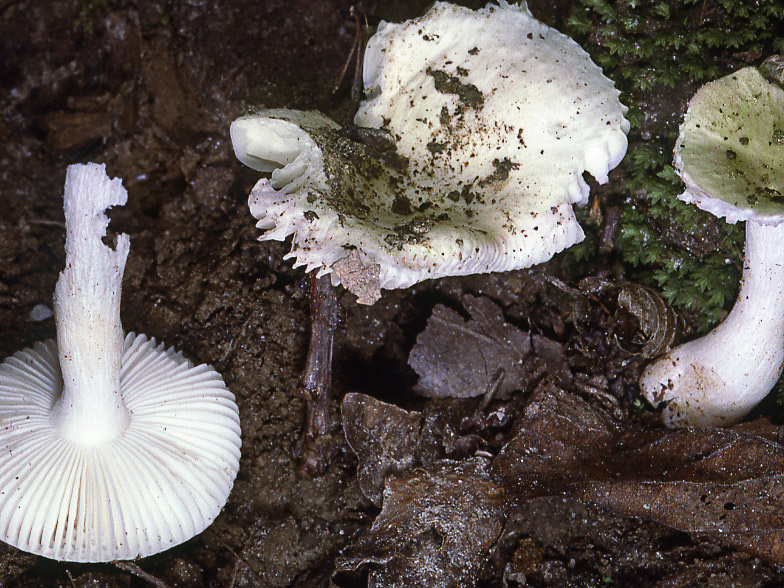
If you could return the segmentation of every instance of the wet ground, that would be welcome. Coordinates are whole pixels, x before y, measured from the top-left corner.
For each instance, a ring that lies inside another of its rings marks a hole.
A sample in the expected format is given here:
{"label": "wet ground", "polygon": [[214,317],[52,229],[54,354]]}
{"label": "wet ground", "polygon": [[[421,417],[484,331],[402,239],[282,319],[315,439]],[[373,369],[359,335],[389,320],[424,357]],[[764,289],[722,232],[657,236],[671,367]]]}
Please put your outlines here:
{"label": "wet ground", "polygon": [[[339,14],[351,4],[340,0],[273,0],[229,2],[0,1],[0,358],[54,335],[53,319],[32,320],[35,305],[48,305],[64,260],[62,190],[67,164],[90,161],[106,163],[108,174],[122,178],[129,193],[128,206],[111,212],[113,230],[131,235],[131,250],[124,282],[122,313],[124,327],[157,338],[218,369],[237,398],[243,428],[243,453],[237,482],[223,513],[207,531],[178,548],[140,561],[132,572],[112,565],[73,565],[45,560],[0,544],[0,587],[112,587],[116,586],[317,587],[366,585],[368,572],[376,586],[414,586],[393,570],[381,578],[366,569],[370,528],[381,510],[359,490],[357,458],[336,425],[337,456],[325,476],[313,479],[300,475],[294,454],[304,415],[298,388],[308,341],[307,277],[282,260],[288,243],[260,242],[245,201],[258,175],[234,160],[227,129],[246,99],[270,107],[317,108],[345,123],[353,107],[346,95],[329,95],[354,40],[353,23]],[[437,421],[436,450],[415,446],[416,464],[437,464],[428,475],[487,479],[459,463],[492,458],[517,430],[510,425],[537,393],[543,373],[529,374],[524,390],[493,405],[509,413],[499,426],[448,426],[476,413],[478,400],[423,400],[413,393],[416,376],[405,362],[436,304],[458,309],[466,318],[465,294],[492,298],[509,323],[565,345],[577,390],[586,403],[638,428],[655,427],[652,417],[634,415],[628,400],[636,364],[602,337],[604,294],[590,295],[581,311],[581,332],[566,317],[574,311],[573,300],[537,271],[426,282],[406,292],[388,292],[372,307],[359,306],[341,290],[344,318],[336,336],[334,420],[339,423],[340,398],[357,391]],[[471,546],[470,579],[441,575],[434,585],[531,586],[775,586],[784,579],[775,567],[710,535],[691,534],[570,496],[534,492],[531,499],[506,502],[493,513],[493,532],[484,547]],[[383,19],[397,20],[420,15],[428,1],[366,1],[362,7]],[[541,271],[574,283],[595,270],[557,259]],[[553,25],[562,24],[569,1],[530,2],[533,13]],[[478,441],[449,445],[447,431]],[[483,485],[475,493],[492,505],[495,495]],[[458,465],[444,474],[443,456]]]}

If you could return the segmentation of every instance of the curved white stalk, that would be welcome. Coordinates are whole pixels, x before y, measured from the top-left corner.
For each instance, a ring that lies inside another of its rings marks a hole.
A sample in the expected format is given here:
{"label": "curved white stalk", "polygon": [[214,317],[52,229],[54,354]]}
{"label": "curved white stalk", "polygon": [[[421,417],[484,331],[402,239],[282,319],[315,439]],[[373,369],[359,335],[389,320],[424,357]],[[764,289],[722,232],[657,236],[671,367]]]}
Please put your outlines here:
{"label": "curved white stalk", "polygon": [[784,358],[784,224],[773,226],[747,221],[744,269],[739,295],[730,315],[715,329],[703,337],[677,347],[648,366],[640,380],[641,391],[652,404],[666,402],[663,418],[668,426],[725,426],[739,421],[766,396],[781,375]]}
{"label": "curved white stalk", "polygon": [[54,303],[58,350],[63,379],[63,390],[52,410],[51,419],[54,427],[63,438],[83,446],[93,445],[119,437],[128,425],[129,415],[120,395],[120,373],[124,337],[120,320],[121,283],[130,246],[129,237],[124,234],[118,236],[114,250],[102,242],[109,220],[104,212],[108,207],[126,204],[127,196],[120,179],[111,180],[99,165],[69,166],[66,177],[64,203],[66,223],[66,265],[56,284]]}

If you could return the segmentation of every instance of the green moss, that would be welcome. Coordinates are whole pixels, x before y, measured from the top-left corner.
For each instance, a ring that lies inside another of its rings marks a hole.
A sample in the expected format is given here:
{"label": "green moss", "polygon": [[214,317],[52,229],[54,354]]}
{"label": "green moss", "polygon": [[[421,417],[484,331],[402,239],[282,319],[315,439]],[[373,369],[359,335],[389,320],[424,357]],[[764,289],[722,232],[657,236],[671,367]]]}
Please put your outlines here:
{"label": "green moss", "polygon": [[[615,246],[625,263],[632,268],[631,278],[659,288],[667,300],[687,313],[700,333],[712,327],[736,297],[743,240],[742,227],[718,225],[709,215],[676,199],[684,187],[670,164],[680,116],[672,116],[673,104],[685,104],[699,85],[741,67],[757,63],[770,54],[784,52],[784,40],[772,32],[784,29],[784,4],[779,0],[757,0],[753,4],[739,0],[576,0],[565,31],[577,39],[622,91],[621,100],[631,108],[628,117],[632,125],[628,155],[615,181],[616,193],[626,204]],[[665,131],[654,120],[672,118],[674,122]],[[711,233],[716,243],[706,244],[706,227],[715,227]],[[678,95],[686,87],[687,96]]]}
{"label": "green moss", "polygon": [[580,264],[585,261],[592,259],[598,246],[599,241],[596,228],[591,226],[587,226],[583,223],[585,235],[585,239],[579,243],[572,246],[569,250],[569,255],[572,256],[576,263]]}

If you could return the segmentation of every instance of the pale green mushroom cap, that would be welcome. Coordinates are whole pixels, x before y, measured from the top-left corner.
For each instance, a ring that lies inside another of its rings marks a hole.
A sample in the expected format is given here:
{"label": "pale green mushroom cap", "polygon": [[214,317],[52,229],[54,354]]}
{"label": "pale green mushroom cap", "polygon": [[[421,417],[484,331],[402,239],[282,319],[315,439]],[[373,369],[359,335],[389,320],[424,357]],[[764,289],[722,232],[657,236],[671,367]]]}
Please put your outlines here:
{"label": "pale green mushroom cap", "polygon": [[766,80],[756,67],[748,67],[703,86],[691,100],[674,153],[675,167],[688,189],[679,198],[732,223],[749,220],[764,224],[777,224],[784,219],[784,89]]}

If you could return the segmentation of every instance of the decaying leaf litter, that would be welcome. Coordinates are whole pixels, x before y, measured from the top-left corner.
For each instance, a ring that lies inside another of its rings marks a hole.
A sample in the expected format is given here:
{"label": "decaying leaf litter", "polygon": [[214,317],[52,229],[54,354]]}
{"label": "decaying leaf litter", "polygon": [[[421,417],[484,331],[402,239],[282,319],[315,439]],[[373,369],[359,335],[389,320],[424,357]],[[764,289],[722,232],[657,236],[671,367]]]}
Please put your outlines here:
{"label": "decaying leaf litter", "polygon": [[[212,528],[180,548],[137,562],[138,569],[169,586],[361,586],[367,576],[379,585],[412,585],[405,557],[427,562],[432,585],[530,585],[534,586],[645,585],[776,585],[781,530],[775,515],[780,497],[780,431],[766,419],[732,431],[659,431],[649,413],[635,414],[633,386],[643,350],[675,328],[655,299],[626,305],[620,293],[636,288],[620,280],[610,255],[585,268],[564,257],[536,270],[423,283],[407,292],[387,292],[373,308],[356,307],[351,296],[341,296],[345,317],[336,337],[337,392],[361,392],[364,405],[386,402],[407,424],[387,449],[390,469],[357,475],[376,454],[355,431],[348,437],[325,477],[301,478],[291,453],[302,425],[303,405],[296,390],[304,361],[307,319],[304,276],[280,260],[288,246],[258,242],[244,202],[254,178],[232,159],[225,130],[246,96],[270,106],[320,107],[342,121],[351,116],[349,101],[328,95],[354,39],[352,24],[339,17],[340,2],[275,2],[223,5],[82,5],[54,1],[40,4],[5,3],[0,7],[4,60],[2,111],[3,190],[0,200],[0,307],[4,355],[53,335],[52,320],[30,321],[33,306],[47,303],[63,261],[61,197],[65,165],[77,161],[104,160],[111,174],[125,178],[130,195],[127,210],[113,212],[112,229],[130,234],[134,243],[124,285],[123,320],[127,327],[173,343],[191,358],[216,365],[239,400],[244,437],[240,474],[227,508]],[[508,390],[514,355],[501,373],[490,366],[461,399],[422,399],[412,391],[418,379],[406,363],[431,315],[448,317],[451,327],[476,330],[474,306],[494,310],[484,328],[496,337],[528,338],[531,350],[517,388]],[[11,586],[134,586],[147,581],[120,568],[56,564],[0,545],[0,584]],[[422,13],[421,2],[391,2],[365,7],[383,18],[400,20]],[[560,28],[570,2],[530,2],[534,15]],[[468,485],[481,507],[460,518],[460,484]],[[557,349],[562,363],[540,362],[535,340]],[[580,279],[600,273],[609,285],[580,285]],[[618,197],[593,185],[602,202]],[[381,491],[389,493],[382,510],[373,504]],[[385,437],[378,430],[368,437],[382,445]]]}

